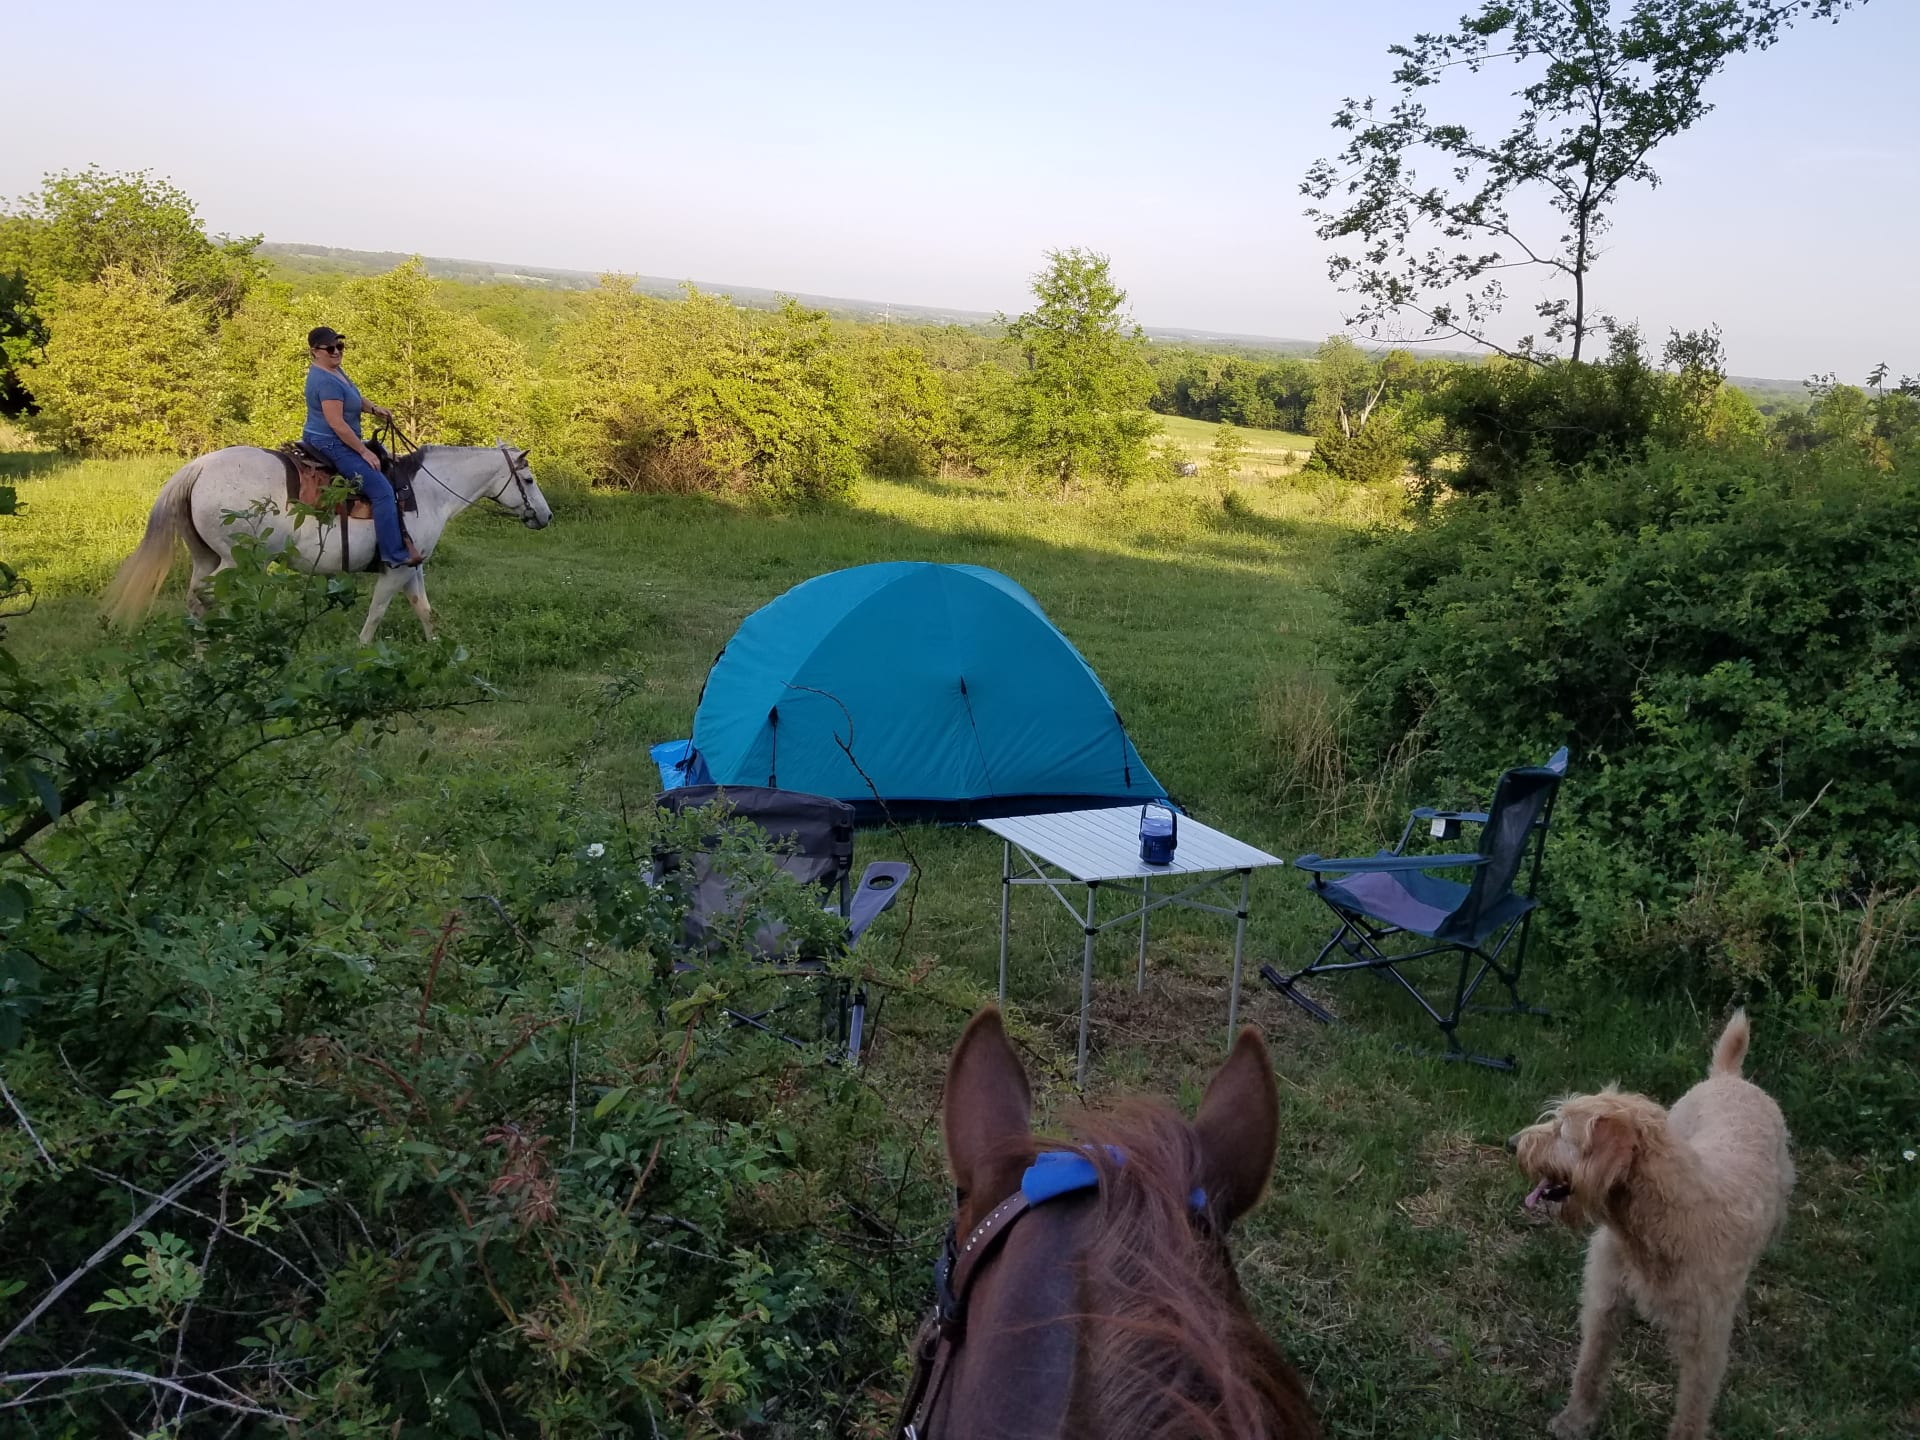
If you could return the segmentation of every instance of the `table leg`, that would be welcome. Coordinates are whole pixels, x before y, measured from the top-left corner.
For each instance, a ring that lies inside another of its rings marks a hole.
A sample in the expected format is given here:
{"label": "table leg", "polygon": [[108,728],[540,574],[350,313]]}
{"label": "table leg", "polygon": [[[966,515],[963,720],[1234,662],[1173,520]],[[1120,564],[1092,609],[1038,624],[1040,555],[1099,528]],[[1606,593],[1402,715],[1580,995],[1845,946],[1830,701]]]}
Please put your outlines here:
{"label": "table leg", "polygon": [[1250,870],[1241,870],[1242,884],[1236,920],[1236,931],[1233,968],[1230,992],[1227,1045],[1230,1052],[1236,1036],[1237,1020],[1237,1008],[1240,990],[1245,934],[1247,929]]}
{"label": "table leg", "polygon": [[1095,924],[1096,884],[1089,884],[1087,890],[1087,903],[1084,927],[1084,944],[1081,1009],[1080,1013],[1076,1085],[1083,1089],[1086,1081],[1091,984],[1095,942],[1097,931]]}
{"label": "table leg", "polygon": [[999,940],[999,1003],[1003,1008],[1006,1002],[1007,986],[1008,914],[1011,885],[1011,842],[1003,842],[1003,864],[1002,903]]}
{"label": "table leg", "polygon": [[1150,877],[1142,877],[1142,908],[1136,983],[1136,993],[1143,993],[1148,941],[1148,907],[1150,900]]}

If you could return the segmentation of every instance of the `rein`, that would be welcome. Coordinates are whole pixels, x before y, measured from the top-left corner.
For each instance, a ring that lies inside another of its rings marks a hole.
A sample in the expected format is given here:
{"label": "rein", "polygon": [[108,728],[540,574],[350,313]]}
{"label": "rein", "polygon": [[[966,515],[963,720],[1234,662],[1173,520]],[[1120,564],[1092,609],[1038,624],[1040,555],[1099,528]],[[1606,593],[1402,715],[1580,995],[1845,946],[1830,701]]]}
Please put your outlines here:
{"label": "rein", "polygon": [[[466,496],[443,481],[420,459],[418,470],[458,501],[463,509],[484,498],[498,504],[510,484],[517,485],[521,499],[523,517],[530,512],[531,502],[530,492],[531,480],[521,469],[504,443],[497,445],[506,463],[508,477],[492,495],[480,497]],[[377,420],[378,433],[390,434],[407,447],[409,453],[417,455],[425,448],[414,442],[393,420]]]}
{"label": "rein", "polygon": [[[1041,1152],[1024,1174],[1020,1185],[961,1240],[951,1218],[944,1233],[941,1253],[934,1266],[935,1305],[918,1341],[914,1370],[893,1435],[894,1440],[929,1440],[928,1424],[965,1334],[967,1299],[977,1274],[998,1252],[1017,1221],[1038,1206],[1059,1197],[1098,1188],[1098,1169],[1084,1153],[1070,1150]],[[1207,1192],[1197,1187],[1188,1198],[1197,1224],[1207,1224]],[[1109,1156],[1122,1166],[1126,1156],[1109,1148]]]}

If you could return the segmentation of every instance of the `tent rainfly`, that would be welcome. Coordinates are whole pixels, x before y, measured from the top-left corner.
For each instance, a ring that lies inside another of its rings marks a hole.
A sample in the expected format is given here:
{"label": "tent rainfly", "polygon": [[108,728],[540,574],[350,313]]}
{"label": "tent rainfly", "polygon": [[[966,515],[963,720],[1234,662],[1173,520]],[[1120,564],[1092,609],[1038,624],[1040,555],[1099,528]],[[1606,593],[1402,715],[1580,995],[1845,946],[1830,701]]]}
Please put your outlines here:
{"label": "tent rainfly", "polygon": [[665,771],[682,782],[778,787],[830,796],[854,805],[862,820],[954,820],[1143,803],[1166,794],[1140,758],[1098,677],[1027,592],[1006,576],[980,566],[888,561],[834,572],[803,582],[749,616],[714,663],[700,697],[691,741],[656,747]]}

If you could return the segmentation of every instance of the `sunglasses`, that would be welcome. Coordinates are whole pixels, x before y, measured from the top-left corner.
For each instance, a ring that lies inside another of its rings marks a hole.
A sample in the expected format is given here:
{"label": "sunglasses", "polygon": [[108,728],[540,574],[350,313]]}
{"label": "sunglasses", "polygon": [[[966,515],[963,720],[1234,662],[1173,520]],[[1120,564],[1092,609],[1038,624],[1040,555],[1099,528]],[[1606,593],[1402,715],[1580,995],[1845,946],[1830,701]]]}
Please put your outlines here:
{"label": "sunglasses", "polygon": [[344,342],[327,345],[322,345],[315,348],[321,351],[337,355],[344,353],[346,346]]}

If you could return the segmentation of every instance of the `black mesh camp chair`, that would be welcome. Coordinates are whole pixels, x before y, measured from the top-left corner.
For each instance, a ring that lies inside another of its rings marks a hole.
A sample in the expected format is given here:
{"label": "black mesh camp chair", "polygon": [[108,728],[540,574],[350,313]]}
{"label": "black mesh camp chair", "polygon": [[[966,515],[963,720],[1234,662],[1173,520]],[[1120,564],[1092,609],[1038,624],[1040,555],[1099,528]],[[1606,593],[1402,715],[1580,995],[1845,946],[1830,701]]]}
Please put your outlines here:
{"label": "black mesh camp chair", "polygon": [[[705,808],[722,799],[731,818],[752,823],[775,843],[777,868],[805,885],[818,886],[825,898],[825,908],[846,925],[845,946],[854,946],[876,918],[890,907],[910,873],[909,865],[878,861],[867,866],[856,889],[851,884],[854,849],[854,808],[828,797],[770,788],[707,785],[674,789],[658,796],[655,805],[673,815]],[[832,972],[833,956],[805,953],[780,921],[763,917],[751,936],[750,949],[765,960],[771,974],[817,981],[824,1039],[858,1064],[868,1037],[866,988]],[[715,949],[717,924],[736,925],[744,910],[751,914],[753,899],[715,861],[716,835],[695,853],[655,852],[652,879],[663,883],[678,875],[691,896],[683,931],[688,950],[697,954]],[[800,1046],[802,1041],[775,1028],[771,1018],[810,998],[797,994],[759,1011],[728,1010],[731,1019]],[[681,969],[697,968],[690,960]]]}
{"label": "black mesh camp chair", "polygon": [[[1270,964],[1261,966],[1262,977],[1316,1020],[1330,1023],[1335,1017],[1297,987],[1309,976],[1358,969],[1384,972],[1406,989],[1447,1036],[1447,1057],[1503,1069],[1515,1068],[1511,1055],[1502,1060],[1466,1051],[1456,1033],[1465,1010],[1547,1014],[1523,1001],[1518,989],[1551,814],[1568,759],[1563,747],[1543,766],[1511,769],[1500,777],[1487,812],[1445,811],[1423,807],[1413,811],[1397,845],[1370,858],[1326,859],[1309,853],[1293,863],[1311,876],[1311,890],[1338,916],[1339,926],[1309,965],[1284,976]],[[1443,1011],[1398,968],[1410,962],[1457,954],[1458,968],[1450,1008]],[[1435,838],[1454,839],[1463,823],[1483,826],[1476,853],[1406,854],[1415,827],[1425,821]],[[1488,975],[1497,976],[1509,992],[1511,1004],[1500,1008],[1471,1004]],[[1464,884],[1426,873],[1443,869],[1472,869],[1471,881]],[[1424,946],[1382,948],[1396,935],[1430,942]],[[1515,890],[1523,869],[1527,870],[1525,893]],[[1328,962],[1337,949],[1349,958]]]}

